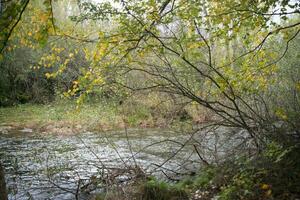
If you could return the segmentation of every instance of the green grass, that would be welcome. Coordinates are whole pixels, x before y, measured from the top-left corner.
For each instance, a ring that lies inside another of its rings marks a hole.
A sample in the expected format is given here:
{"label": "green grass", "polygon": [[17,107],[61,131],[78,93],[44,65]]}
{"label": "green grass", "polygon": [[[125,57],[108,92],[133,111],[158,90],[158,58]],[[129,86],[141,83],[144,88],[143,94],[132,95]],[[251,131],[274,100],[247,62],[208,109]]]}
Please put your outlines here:
{"label": "green grass", "polygon": [[[164,105],[159,104],[156,102],[152,102],[146,97],[138,97],[124,101],[122,105],[117,101],[107,99],[101,100],[97,100],[86,102],[80,105],[78,109],[75,101],[67,100],[60,100],[47,104],[21,104],[10,107],[0,107],[0,124],[5,124],[33,128],[51,124],[57,124],[61,127],[65,125],[80,125],[85,127],[89,130],[110,130],[123,128],[125,123],[127,127],[156,127],[177,126],[182,124],[180,118],[175,115],[175,120],[174,117],[174,108],[168,104]],[[152,105],[160,105],[160,107],[156,107]]]}
{"label": "green grass", "polygon": [[155,127],[155,122],[153,119],[151,111],[148,105],[142,104],[143,103],[129,101],[121,105],[113,101],[101,101],[87,102],[82,104],[77,108],[75,101],[67,100],[62,100],[47,104],[21,104],[10,107],[4,107],[0,108],[0,124],[5,124],[18,126],[37,127],[49,124],[60,124],[60,126],[66,125],[80,125],[88,128],[88,130],[107,130],[123,128],[125,122],[128,127],[135,127],[142,126],[145,124],[150,125],[147,127]]}
{"label": "green grass", "polygon": [[0,108],[0,123],[19,123],[23,124],[32,123],[30,124],[39,123],[61,122],[63,121],[73,123],[85,124],[89,124],[96,123],[100,121],[103,123],[110,123],[115,122],[120,120],[120,114],[117,109],[113,104],[95,103],[90,103],[82,104],[77,110],[75,102],[69,101],[62,101],[45,105],[35,104],[23,104],[11,107]]}
{"label": "green grass", "polygon": [[142,195],[142,199],[149,200],[171,200],[169,199],[176,200],[189,200],[188,195],[182,188],[176,187],[172,185],[162,181],[158,181],[154,179],[155,180],[151,180],[143,184],[139,190],[140,190]]}

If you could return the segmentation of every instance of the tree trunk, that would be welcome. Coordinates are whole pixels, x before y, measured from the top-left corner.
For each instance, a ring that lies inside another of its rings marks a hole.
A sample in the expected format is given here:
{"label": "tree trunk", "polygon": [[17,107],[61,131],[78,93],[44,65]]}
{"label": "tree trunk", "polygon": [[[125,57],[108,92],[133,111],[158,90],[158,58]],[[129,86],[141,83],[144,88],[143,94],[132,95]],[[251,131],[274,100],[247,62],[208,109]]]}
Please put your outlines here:
{"label": "tree trunk", "polygon": [[8,200],[8,196],[7,193],[5,180],[4,169],[1,164],[0,162],[0,200]]}

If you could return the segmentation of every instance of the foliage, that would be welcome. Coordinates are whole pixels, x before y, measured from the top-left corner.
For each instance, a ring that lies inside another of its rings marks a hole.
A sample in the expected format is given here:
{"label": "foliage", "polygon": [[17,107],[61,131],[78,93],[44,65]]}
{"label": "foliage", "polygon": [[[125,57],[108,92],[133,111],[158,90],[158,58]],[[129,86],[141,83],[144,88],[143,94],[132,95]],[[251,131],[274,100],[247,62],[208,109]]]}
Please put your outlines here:
{"label": "foliage", "polygon": [[262,154],[249,158],[243,156],[231,161],[227,161],[216,166],[210,166],[204,167],[195,175],[184,179],[175,184],[159,181],[154,178],[138,183],[138,189],[135,187],[132,198],[143,199],[188,199],[191,195],[196,194],[192,191],[201,191],[207,195],[200,198],[208,199],[215,198],[224,200],[239,199],[249,200],[262,199],[295,199],[299,198],[299,169],[300,164],[297,158],[299,155],[299,145],[292,146],[287,150],[278,144],[272,143],[264,150]]}
{"label": "foliage", "polygon": [[[239,4],[230,0],[223,2],[221,7],[219,1],[202,2],[198,1],[122,1],[114,1],[118,6],[106,2],[97,4],[86,2],[82,4],[83,13],[71,19],[80,22],[91,20],[114,23],[113,27],[99,31],[99,35],[97,48],[92,51],[94,56],[90,60],[92,70],[84,72],[79,81],[85,90],[83,96],[106,81],[109,76],[110,83],[117,84],[134,91],[147,90],[154,90],[185,97],[185,98],[209,109],[215,113],[219,121],[228,126],[240,127],[248,131],[251,138],[255,141],[257,146],[263,145],[263,141],[276,129],[275,123],[278,115],[285,120],[289,118],[285,113],[284,109],[278,109],[268,97],[271,92],[275,98],[282,94],[273,94],[273,86],[279,84],[276,80],[280,74],[279,62],[287,53],[283,44],[278,48],[273,46],[271,42],[275,41],[287,45],[297,37],[299,24],[298,10],[300,5],[291,1],[273,1],[263,2],[243,1]],[[285,124],[295,130],[291,125],[297,123],[293,121]],[[281,16],[280,20],[273,20],[272,16]],[[278,11],[271,13],[278,7]],[[292,104],[296,104],[294,99]],[[73,91],[77,90],[76,86]]]}
{"label": "foliage", "polygon": [[155,180],[155,179],[148,181],[141,186],[139,190],[143,199],[148,200],[155,200],[153,199],[162,200],[167,200],[171,199],[174,200],[178,199],[183,200],[188,199],[188,197],[187,193],[183,190],[177,187],[172,186],[167,184],[167,183]]}
{"label": "foliage", "polygon": [[[81,70],[85,70],[88,64],[82,51],[75,50],[79,44],[70,40],[65,40],[60,35],[60,29],[54,25],[53,13],[51,1],[45,1],[43,2],[31,0],[28,4],[22,15],[15,27],[2,53],[2,59],[0,59],[1,72],[6,75],[1,80],[0,105],[3,106],[21,103],[46,103],[53,100],[62,93],[67,91],[71,88],[75,88],[73,81],[77,80]],[[64,26],[64,34],[68,34],[69,29],[71,31],[70,21],[59,22],[58,25]],[[64,4],[60,9],[63,9],[68,5]],[[50,37],[52,41],[48,40]]]}
{"label": "foliage", "polygon": [[207,168],[202,171],[201,172],[196,178],[193,183],[193,187],[204,188],[208,187],[211,182],[216,175],[217,172],[215,168],[211,167],[210,169],[209,167]]}
{"label": "foliage", "polygon": [[[299,20],[299,4],[292,1],[273,1],[263,2],[243,1],[239,4],[231,0],[221,3],[213,0],[208,2],[194,1],[122,1],[95,3],[86,1],[78,4],[72,1],[67,7],[66,2],[38,1],[31,0],[27,5],[19,24],[14,29],[15,34],[11,36],[4,55],[3,69],[15,69],[6,65],[10,51],[13,58],[17,57],[16,51],[30,51],[31,58],[20,58],[23,65],[21,73],[26,83],[34,86],[39,92],[35,96],[47,96],[36,102],[44,102],[55,95],[75,99],[79,105],[86,99],[96,96],[116,97],[122,100],[130,95],[132,91],[157,91],[167,93],[178,99],[184,97],[186,102],[191,102],[209,109],[218,121],[224,125],[244,128],[259,147],[267,139],[273,139],[280,134],[273,134],[277,129],[284,128],[292,132],[298,129],[298,107],[296,106],[299,102],[297,85],[299,81],[297,76],[289,76],[291,68],[285,68],[285,59],[298,52],[297,47]],[[1,96],[3,102],[17,99],[16,103],[35,101],[34,95],[27,92],[16,95],[7,95],[10,87],[16,87],[17,93],[25,87],[17,87],[14,80],[6,86]],[[26,78],[33,71],[41,82],[34,84]],[[285,87],[294,88],[286,95],[282,95]],[[287,61],[288,65],[295,65],[297,59]],[[274,126],[279,120],[285,126]],[[288,50],[292,43],[295,50],[292,52]],[[274,16],[280,16],[279,20],[273,20]],[[152,117],[147,114],[139,117]],[[12,58],[10,65],[15,65]],[[40,76],[44,73],[46,80]],[[21,14],[18,9],[15,14]],[[282,85],[282,79],[287,80]],[[130,121],[135,122],[134,116]],[[287,96],[289,100],[284,104]],[[283,134],[279,137],[287,137]]]}
{"label": "foliage", "polygon": [[218,199],[222,199],[226,200],[233,199],[292,199],[299,197],[299,162],[296,158],[299,154],[299,147],[298,145],[290,147],[288,150],[278,144],[272,143],[267,148],[262,155],[251,158],[245,158],[241,157],[234,161],[227,161],[219,166],[204,168],[196,176],[189,179],[190,181],[187,188],[193,188],[191,190],[204,189],[210,193],[213,193],[213,196],[218,196]]}
{"label": "foliage", "polygon": [[[0,70],[4,75],[1,80],[0,105],[3,106],[12,104],[29,102],[44,103],[52,99],[53,95],[54,95],[53,82],[48,80],[44,76],[44,70],[39,66],[34,65],[39,57],[39,52],[34,51],[40,46],[42,42],[47,40],[47,35],[51,30],[49,23],[49,8],[46,4],[40,5],[40,9],[37,9],[36,2],[30,3],[27,1],[20,1],[19,4],[23,6],[22,3],[26,4],[26,10],[22,11],[22,18],[18,19],[18,22],[22,21],[22,23],[17,23],[13,30],[14,32],[9,35],[9,41],[3,40],[6,44],[3,53],[1,50],[2,59],[0,59]],[[9,12],[9,8],[5,8],[4,13]],[[11,0],[10,4],[13,5],[15,2]],[[3,34],[8,34],[4,29]],[[15,10],[19,8],[11,8]]]}

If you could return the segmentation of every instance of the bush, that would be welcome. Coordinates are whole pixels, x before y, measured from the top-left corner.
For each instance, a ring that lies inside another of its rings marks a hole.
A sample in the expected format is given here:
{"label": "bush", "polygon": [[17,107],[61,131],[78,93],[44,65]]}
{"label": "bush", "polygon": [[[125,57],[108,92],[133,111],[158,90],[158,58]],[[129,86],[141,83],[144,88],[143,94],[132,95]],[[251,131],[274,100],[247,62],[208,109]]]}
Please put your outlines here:
{"label": "bush", "polygon": [[[244,159],[240,159],[236,162],[229,165],[224,165],[220,167],[223,171],[228,178],[225,182],[217,183],[215,177],[211,179],[211,183],[216,185],[221,184],[219,187],[219,199],[225,200],[238,199],[246,199],[250,200],[263,199],[278,199],[282,200],[295,199],[300,197],[300,160],[298,159],[300,155],[300,148],[298,144],[287,148],[271,142],[262,154],[254,158],[246,160]],[[217,172],[214,176],[218,176]]]}

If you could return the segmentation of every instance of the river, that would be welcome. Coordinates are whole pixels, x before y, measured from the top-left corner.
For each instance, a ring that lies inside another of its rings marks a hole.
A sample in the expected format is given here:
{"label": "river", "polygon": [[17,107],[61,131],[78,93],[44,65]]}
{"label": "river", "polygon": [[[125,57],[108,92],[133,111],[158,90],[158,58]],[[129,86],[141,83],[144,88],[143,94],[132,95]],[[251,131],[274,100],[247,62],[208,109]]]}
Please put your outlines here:
{"label": "river", "polygon": [[[90,132],[84,132],[74,135],[61,135],[36,133],[29,129],[4,131],[0,132],[0,161],[4,164],[9,195],[9,199],[26,200],[31,199],[72,200],[76,194],[80,194],[79,199],[88,199],[91,194],[103,191],[103,184],[96,182],[90,185],[91,180],[98,180],[102,177],[110,175],[123,169],[131,169],[136,166],[148,175],[167,180],[183,177],[192,172],[196,172],[204,164],[203,160],[218,163],[224,158],[228,158],[239,154],[252,145],[246,142],[247,134],[240,130],[219,127],[200,131],[195,134],[190,134],[163,129],[134,129],[96,133]],[[114,177],[114,181],[125,182],[133,175],[127,170],[123,173],[118,173]]]}
{"label": "river", "polygon": [[[137,165],[142,168],[145,173],[150,174],[165,179],[164,173],[173,176],[171,171],[192,171],[196,169],[200,162],[197,156],[189,145],[184,146],[180,145],[190,138],[190,135],[179,134],[169,130],[153,129],[131,129],[126,132],[124,130],[101,133],[86,132],[75,135],[62,136],[56,135],[43,135],[26,130],[10,130],[9,132],[0,134],[0,157],[5,169],[7,184],[9,191],[9,199],[55,199],[59,200],[74,199],[74,195],[80,179],[82,185],[93,177],[98,177],[103,171],[103,167],[108,168],[124,168]],[[118,179],[127,179],[123,175]],[[83,193],[81,199],[87,198]],[[159,169],[157,165],[162,165]]]}

